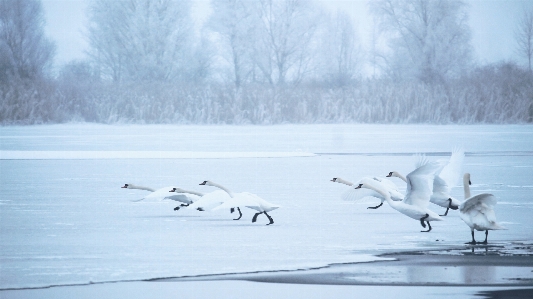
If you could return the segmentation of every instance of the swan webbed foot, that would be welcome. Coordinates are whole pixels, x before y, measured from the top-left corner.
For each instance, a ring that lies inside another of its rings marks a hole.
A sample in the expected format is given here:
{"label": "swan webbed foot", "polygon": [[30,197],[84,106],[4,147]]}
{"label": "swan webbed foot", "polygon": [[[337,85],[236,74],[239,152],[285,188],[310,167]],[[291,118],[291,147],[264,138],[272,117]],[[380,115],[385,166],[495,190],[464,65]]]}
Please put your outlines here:
{"label": "swan webbed foot", "polygon": [[180,206],[177,207],[176,208],[175,206],[174,211],[178,211],[180,208]]}
{"label": "swan webbed foot", "polygon": [[234,213],[235,209],[233,207],[230,209],[230,213]]}
{"label": "swan webbed foot", "polygon": [[271,216],[269,215],[265,212],[264,213],[268,218],[270,222],[266,225],[270,225],[274,223],[274,222]]}
{"label": "swan webbed foot", "polygon": [[190,205],[188,204],[184,204],[186,203],[179,205],[182,207],[186,207]]}
{"label": "swan webbed foot", "polygon": [[464,243],[467,244],[472,245],[476,245],[478,242],[475,241],[474,234],[474,230],[471,230],[472,241],[470,242]]}
{"label": "swan webbed foot", "polygon": [[383,205],[383,202],[378,205],[373,207],[367,207],[367,209],[377,209]]}
{"label": "swan webbed foot", "polygon": [[239,213],[239,217],[235,219],[232,220],[240,220],[242,217],[242,213],[239,207],[237,209]]}
{"label": "swan webbed foot", "polygon": [[197,210],[200,211],[205,211],[202,207],[198,207]]}

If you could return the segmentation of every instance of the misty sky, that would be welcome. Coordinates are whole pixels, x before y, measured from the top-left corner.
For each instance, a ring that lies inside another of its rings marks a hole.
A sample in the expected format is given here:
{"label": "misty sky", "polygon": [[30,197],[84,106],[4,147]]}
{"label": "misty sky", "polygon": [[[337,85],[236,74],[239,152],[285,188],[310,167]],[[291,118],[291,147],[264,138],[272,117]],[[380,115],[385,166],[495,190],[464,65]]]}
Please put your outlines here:
{"label": "misty sky", "polygon": [[[533,9],[533,1],[527,0],[466,0],[470,7],[470,21],[472,33],[472,41],[477,59],[480,63],[489,63],[504,60],[517,60],[515,53],[516,44],[514,38],[517,20],[525,9]],[[86,21],[85,11],[89,0],[42,0],[47,23],[46,34],[56,42],[57,48],[56,65],[60,65],[75,59],[84,59],[84,51],[89,47],[84,37]],[[371,29],[370,18],[367,11],[367,1],[361,0],[327,1],[321,0],[329,7],[333,9],[339,7],[353,15],[362,43],[365,44],[369,40],[368,33]],[[210,12],[209,0],[194,0],[193,12],[197,18],[197,22],[201,24]]]}

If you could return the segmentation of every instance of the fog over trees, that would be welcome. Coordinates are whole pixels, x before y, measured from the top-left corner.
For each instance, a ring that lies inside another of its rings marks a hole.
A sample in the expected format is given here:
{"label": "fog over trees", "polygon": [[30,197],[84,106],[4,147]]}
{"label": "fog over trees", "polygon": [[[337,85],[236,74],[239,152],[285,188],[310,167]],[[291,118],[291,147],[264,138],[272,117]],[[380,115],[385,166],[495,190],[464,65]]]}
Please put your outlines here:
{"label": "fog over trees", "polygon": [[90,47],[84,60],[67,63],[55,72],[51,72],[55,51],[54,43],[45,36],[43,11],[39,0],[0,0],[0,123],[6,125],[83,121],[105,123],[253,124],[352,122],[357,123],[522,123],[533,122],[532,11],[517,17],[515,36],[517,53],[524,60],[486,65],[476,64],[472,48],[467,5],[459,0],[376,0],[369,3],[374,22],[371,49],[364,49],[354,21],[346,11],[330,11],[317,2],[306,0],[211,0],[213,12],[200,29],[191,15],[191,2],[170,0],[92,0],[87,11],[86,37]]}

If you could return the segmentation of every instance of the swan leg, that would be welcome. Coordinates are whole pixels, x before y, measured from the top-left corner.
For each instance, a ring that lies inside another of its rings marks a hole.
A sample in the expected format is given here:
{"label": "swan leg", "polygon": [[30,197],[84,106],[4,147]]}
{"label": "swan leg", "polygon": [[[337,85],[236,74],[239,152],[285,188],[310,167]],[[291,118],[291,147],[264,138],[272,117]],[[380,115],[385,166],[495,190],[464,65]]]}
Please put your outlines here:
{"label": "swan leg", "polygon": [[429,217],[429,214],[426,214],[425,216],[420,219],[420,222],[423,228],[427,227],[425,226],[427,225],[423,222]]}
{"label": "swan leg", "polygon": [[269,215],[265,212],[264,213],[268,218],[270,222],[266,225],[270,225],[274,223],[274,222],[271,216]]}
{"label": "swan leg", "polygon": [[382,206],[383,204],[383,203],[382,201],[379,205],[373,207],[369,207],[366,209],[376,209]]}
{"label": "swan leg", "polygon": [[479,243],[483,244],[487,244],[488,232],[488,230],[486,230],[485,233],[485,240],[482,242]]}
{"label": "swan leg", "polygon": [[252,219],[252,223],[255,223],[257,221],[257,217],[264,212],[259,212],[255,214]]}
{"label": "swan leg", "polygon": [[441,216],[447,216],[449,209],[452,208],[452,201],[450,197],[448,200],[449,203],[445,213],[442,215],[438,215]]}
{"label": "swan leg", "polygon": [[240,220],[242,216],[242,215],[241,211],[239,207],[237,207],[237,209],[239,213],[239,217],[235,219],[232,220]]}
{"label": "swan leg", "polygon": [[428,230],[422,231],[420,232],[429,232],[433,229],[432,228],[429,221],[426,221],[428,226]]}
{"label": "swan leg", "polygon": [[197,210],[200,211],[205,211],[202,207],[198,207]]}
{"label": "swan leg", "polygon": [[451,207],[448,207],[443,215],[438,215],[441,216],[447,216],[448,212],[450,208]]}
{"label": "swan leg", "polygon": [[471,232],[472,240],[471,242],[467,242],[466,244],[474,245],[478,242],[475,241],[474,235],[474,231],[472,228]]}

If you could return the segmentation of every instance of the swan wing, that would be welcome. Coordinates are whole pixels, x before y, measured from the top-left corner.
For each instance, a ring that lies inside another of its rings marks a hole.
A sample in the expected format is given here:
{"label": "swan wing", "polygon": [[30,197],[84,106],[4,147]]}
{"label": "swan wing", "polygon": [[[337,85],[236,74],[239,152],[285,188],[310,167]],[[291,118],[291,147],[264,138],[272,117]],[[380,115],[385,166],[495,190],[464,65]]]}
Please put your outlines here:
{"label": "swan wing", "polygon": [[199,196],[198,196],[191,194],[187,194],[170,192],[174,187],[175,186],[170,186],[168,187],[160,188],[144,197],[143,199],[150,200],[163,200],[168,199],[185,203],[189,204],[199,199]]}
{"label": "swan wing", "polygon": [[261,206],[260,203],[253,199],[249,197],[239,196],[235,196],[235,197],[228,200],[213,209],[213,211],[217,211],[217,210],[234,208],[239,207],[247,207],[256,210],[261,210]]}
{"label": "swan wing", "polygon": [[437,175],[434,179],[433,182],[433,193],[436,194],[442,194],[445,196],[449,196],[450,191],[451,193],[451,189],[450,187],[446,182],[446,181],[441,178],[441,177]]}
{"label": "swan wing", "polygon": [[442,166],[439,162],[429,162],[426,160],[423,162],[418,164],[419,166],[413,171],[407,175],[407,189],[405,197],[403,202],[407,204],[424,208],[427,208],[432,193],[433,181],[435,174]]}
{"label": "swan wing", "polygon": [[[384,178],[382,178],[374,177],[373,180],[377,181],[382,188],[387,191],[390,195],[392,200],[397,201],[401,201],[404,199],[404,195],[400,192],[397,185],[392,181],[388,179]],[[384,199],[379,193],[375,193],[379,195],[378,196],[372,195],[375,197],[377,197],[384,200]]]}
{"label": "swan wing", "polygon": [[480,194],[469,198],[462,203],[459,208],[461,217],[466,223],[470,222],[470,226],[475,228],[479,230],[494,229],[506,229],[497,223],[496,216],[494,211],[494,207],[496,203],[496,197],[491,194],[485,194]]}
{"label": "swan wing", "polygon": [[163,198],[164,199],[168,199],[189,204],[194,202],[198,200],[200,197],[196,195],[192,194],[173,194],[175,195],[170,195]]}
{"label": "swan wing", "polygon": [[473,211],[477,211],[485,213],[489,210],[493,210],[495,205],[496,205],[497,201],[496,197],[491,194],[486,193],[482,194],[476,195],[465,200],[459,207],[461,213],[469,214]]}
{"label": "swan wing", "polygon": [[374,177],[373,179],[381,183],[383,187],[384,187],[389,191],[393,190],[399,192],[398,187],[393,181],[385,178],[378,177]]}
{"label": "swan wing", "polygon": [[373,190],[365,188],[363,188],[355,189],[355,187],[351,187],[345,191],[341,196],[341,199],[345,201],[358,201],[366,197],[375,197],[380,199],[384,199],[382,195]]}
{"label": "swan wing", "polygon": [[450,158],[449,162],[445,165],[441,171],[438,176],[443,180],[450,190],[456,186],[457,186],[462,176],[462,171],[464,160],[465,155],[464,150],[460,149],[454,149]]}
{"label": "swan wing", "polygon": [[259,211],[272,210],[279,208],[280,206],[272,204],[263,199],[255,194],[246,192],[241,192],[243,193],[238,193],[234,195],[234,197],[226,201],[222,204],[213,209],[213,211],[228,208],[245,207]]}
{"label": "swan wing", "polygon": [[228,194],[228,193],[222,190],[217,190],[203,195],[200,199],[195,202],[188,207],[190,209],[196,209],[201,208],[204,210],[211,210],[220,205],[231,198]]}

